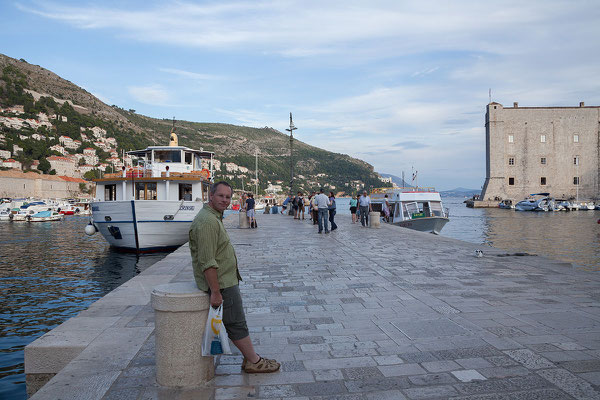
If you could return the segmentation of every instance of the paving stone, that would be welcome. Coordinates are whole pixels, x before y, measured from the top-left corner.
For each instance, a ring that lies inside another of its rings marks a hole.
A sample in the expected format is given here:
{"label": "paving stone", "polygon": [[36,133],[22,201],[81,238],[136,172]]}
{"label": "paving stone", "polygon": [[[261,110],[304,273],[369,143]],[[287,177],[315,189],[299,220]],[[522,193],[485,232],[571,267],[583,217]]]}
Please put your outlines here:
{"label": "paving stone", "polygon": [[600,387],[600,372],[585,372],[587,373],[582,373],[576,374],[580,377],[591,383],[593,385]]}
{"label": "paving stone", "polygon": [[478,371],[487,378],[503,378],[507,377],[528,375],[529,371],[527,368],[519,366],[513,366],[509,367],[501,367],[483,368]]}
{"label": "paving stone", "polygon": [[331,369],[333,370],[316,370],[314,371],[314,375],[317,381],[329,381],[340,380],[344,379],[343,371],[335,369]]}
{"label": "paving stone", "polygon": [[476,371],[477,370],[462,370],[454,371],[450,372],[460,381],[463,382],[470,382],[476,380],[486,380],[486,378]]}
{"label": "paving stone", "polygon": [[380,366],[378,367],[382,374],[387,377],[398,376],[415,375],[419,375],[426,374],[426,371],[417,364],[413,363],[411,364],[403,364],[387,366]]}
{"label": "paving stone", "polygon": [[288,372],[293,371],[305,371],[306,369],[302,361],[293,361],[287,361],[281,362],[281,370],[284,371]]}
{"label": "paving stone", "polygon": [[439,372],[450,371],[460,369],[460,366],[456,362],[452,361],[432,361],[430,362],[425,362],[421,363],[421,366],[430,372]]}
{"label": "paving stone", "polygon": [[417,353],[409,353],[399,354],[399,356],[404,362],[409,363],[419,363],[431,361],[436,361],[439,359],[435,355],[429,352],[421,352]]}
{"label": "paving stone", "polygon": [[536,372],[541,376],[559,388],[572,396],[578,400],[596,400],[600,399],[600,393],[586,381],[563,369],[550,369],[546,370],[541,370]]}
{"label": "paving stone", "polygon": [[492,367],[494,365],[485,359],[480,357],[475,357],[477,358],[467,358],[454,360],[461,366],[466,369],[472,369]]}
{"label": "paving stone", "polygon": [[420,386],[425,386],[445,384],[452,384],[456,383],[456,379],[450,375],[446,373],[439,373],[435,374],[431,374],[411,376],[410,375],[409,380],[412,384]]}
{"label": "paving stone", "polygon": [[259,387],[258,394],[258,398],[276,398],[278,397],[283,398],[283,397],[287,398],[292,396],[296,396],[298,394],[292,385],[265,385]]}
{"label": "paving stone", "polygon": [[305,396],[328,396],[335,395],[344,394],[348,392],[342,380],[336,381],[328,381],[318,382],[306,384],[301,384],[297,385],[297,390],[298,394]]}
{"label": "paving stone", "polygon": [[404,392],[408,398],[413,399],[447,399],[458,394],[455,389],[451,386],[437,386],[433,387],[422,387],[405,389]]}
{"label": "paving stone", "polygon": [[406,397],[398,390],[387,390],[389,391],[384,391],[370,392],[365,394],[367,400],[406,400]]}
{"label": "paving stone", "polygon": [[346,381],[344,382],[349,392],[370,392],[377,391],[398,390],[410,387],[410,383],[406,377],[389,377],[385,378],[370,378],[358,380]]}
{"label": "paving stone", "polygon": [[383,377],[383,375],[379,369],[375,367],[361,367],[359,368],[347,368],[342,370],[343,374],[346,379],[351,380],[370,378]]}
{"label": "paving stone", "polygon": [[215,388],[215,400],[225,400],[244,399],[254,397],[256,396],[256,387],[231,387],[227,388]]}
{"label": "paving stone", "polygon": [[584,360],[570,361],[558,362],[557,366],[564,368],[570,371],[575,373],[592,372],[600,372],[600,360],[596,359],[591,360]]}
{"label": "paving stone", "polygon": [[561,391],[553,389],[539,389],[530,391],[522,392],[500,393],[476,395],[469,396],[451,397],[450,400],[569,400],[573,398]]}
{"label": "paving stone", "polygon": [[527,368],[534,369],[551,368],[555,366],[553,363],[540,356],[532,351],[528,349],[520,349],[516,350],[507,350],[503,352]]}
{"label": "paving stone", "polygon": [[405,362],[398,356],[396,355],[389,355],[387,356],[374,356],[373,358],[377,363],[379,365],[395,365],[400,364]]}
{"label": "paving stone", "polygon": [[494,365],[500,367],[505,367],[519,365],[516,361],[509,357],[502,355],[504,356],[500,356],[486,357],[486,361],[487,360]]}

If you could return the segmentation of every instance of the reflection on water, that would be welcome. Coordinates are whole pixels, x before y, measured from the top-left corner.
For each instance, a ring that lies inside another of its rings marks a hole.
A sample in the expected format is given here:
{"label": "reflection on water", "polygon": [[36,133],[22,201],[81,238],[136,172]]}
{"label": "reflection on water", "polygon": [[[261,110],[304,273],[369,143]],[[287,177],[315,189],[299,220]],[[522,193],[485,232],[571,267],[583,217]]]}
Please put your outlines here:
{"label": "reflection on water", "polygon": [[521,212],[496,208],[474,209],[466,208],[462,198],[443,198],[445,206],[450,208],[450,221],[442,231],[442,235],[476,243],[487,243],[495,247],[509,251],[525,252],[568,262],[589,269],[600,270],[600,226],[597,222],[600,217],[600,211],[548,212]]}
{"label": "reflection on water", "polygon": [[[494,208],[467,208],[463,202],[465,198],[443,197],[443,203],[450,211],[450,222],[446,224],[441,235],[477,244],[485,243],[506,251],[531,253],[553,259],[562,260],[587,269],[600,270],[600,226],[597,222],[600,217],[600,211],[550,212],[519,212]],[[349,199],[338,197],[336,223],[350,221]]]}
{"label": "reflection on water", "polygon": [[26,399],[23,369],[23,348],[40,336],[87,307],[96,300],[164,257],[169,253],[161,253],[138,256],[134,254],[119,253],[111,250],[101,235],[88,236],[83,233],[89,218],[69,216],[63,221],[39,223],[15,222],[0,222],[0,354],[0,399]]}

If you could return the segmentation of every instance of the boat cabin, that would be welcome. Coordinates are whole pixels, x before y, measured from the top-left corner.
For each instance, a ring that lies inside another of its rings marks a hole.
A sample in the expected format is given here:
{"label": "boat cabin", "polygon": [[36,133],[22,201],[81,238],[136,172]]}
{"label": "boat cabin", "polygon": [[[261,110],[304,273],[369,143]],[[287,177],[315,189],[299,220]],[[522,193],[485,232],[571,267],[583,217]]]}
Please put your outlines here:
{"label": "boat cabin", "polygon": [[[124,168],[121,173],[105,174],[103,178],[95,179],[97,186],[95,197],[100,201],[155,200],[208,201],[208,193],[213,170],[214,153],[201,150],[195,150],[182,146],[150,146],[143,150],[130,151],[126,153],[135,157],[134,167]],[[208,160],[208,168],[203,168],[203,160]]]}

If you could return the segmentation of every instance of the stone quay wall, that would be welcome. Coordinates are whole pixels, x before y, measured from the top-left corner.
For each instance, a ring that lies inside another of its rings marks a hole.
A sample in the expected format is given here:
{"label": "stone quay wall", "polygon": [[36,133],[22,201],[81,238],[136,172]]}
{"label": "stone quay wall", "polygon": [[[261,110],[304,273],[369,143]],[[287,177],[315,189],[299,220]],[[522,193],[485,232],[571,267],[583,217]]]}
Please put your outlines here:
{"label": "stone quay wall", "polygon": [[23,197],[48,198],[63,198],[82,197],[79,184],[84,183],[89,187],[95,185],[82,179],[61,176],[43,175],[32,172],[25,173],[17,171],[0,171],[0,197],[18,198]]}

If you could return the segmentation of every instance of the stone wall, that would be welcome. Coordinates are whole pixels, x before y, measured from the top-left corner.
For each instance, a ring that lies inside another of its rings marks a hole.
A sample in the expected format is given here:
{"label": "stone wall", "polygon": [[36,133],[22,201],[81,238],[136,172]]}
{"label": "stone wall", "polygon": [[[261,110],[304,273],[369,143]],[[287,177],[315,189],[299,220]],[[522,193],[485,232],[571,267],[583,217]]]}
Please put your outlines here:
{"label": "stone wall", "polygon": [[[600,118],[600,107],[585,107],[582,102],[581,107],[518,107],[506,108],[497,103],[491,103],[487,106],[486,121],[486,179],[481,196],[482,200],[506,199],[521,200],[531,193],[548,192],[555,198],[577,198],[581,200],[600,200],[600,188],[599,184],[600,166],[599,158],[600,146],[599,122]],[[579,177],[579,187],[574,184],[574,177]],[[573,161],[578,156],[579,166]]]}
{"label": "stone wall", "polygon": [[[81,179],[46,175],[42,175],[31,172],[24,173],[16,171],[0,171],[0,197],[9,197],[13,198],[24,197],[47,198],[62,198],[85,197],[86,195],[80,192],[79,184],[86,181]],[[95,185],[92,183],[86,182],[87,187]]]}

